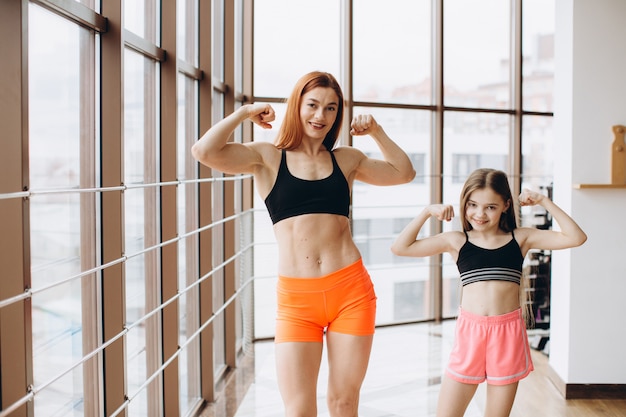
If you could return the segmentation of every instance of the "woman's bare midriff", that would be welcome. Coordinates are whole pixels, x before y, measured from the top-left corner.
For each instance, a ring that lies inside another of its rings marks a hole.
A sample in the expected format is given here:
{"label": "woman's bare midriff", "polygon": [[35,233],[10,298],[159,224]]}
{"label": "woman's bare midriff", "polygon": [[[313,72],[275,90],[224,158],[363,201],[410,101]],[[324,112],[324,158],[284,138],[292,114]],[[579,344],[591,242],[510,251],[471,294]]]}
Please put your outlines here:
{"label": "woman's bare midriff", "polygon": [[508,313],[520,308],[519,285],[511,282],[499,281],[490,281],[476,282],[468,285],[462,288],[462,296],[461,305],[462,309],[477,315],[486,316],[494,316]]}
{"label": "woman's bare midriff", "polygon": [[360,259],[361,255],[352,238],[350,228],[349,219],[344,216],[329,214],[307,214],[285,219],[273,225],[278,247],[279,260],[278,272],[281,276],[297,278],[313,278],[327,275],[353,263]]}

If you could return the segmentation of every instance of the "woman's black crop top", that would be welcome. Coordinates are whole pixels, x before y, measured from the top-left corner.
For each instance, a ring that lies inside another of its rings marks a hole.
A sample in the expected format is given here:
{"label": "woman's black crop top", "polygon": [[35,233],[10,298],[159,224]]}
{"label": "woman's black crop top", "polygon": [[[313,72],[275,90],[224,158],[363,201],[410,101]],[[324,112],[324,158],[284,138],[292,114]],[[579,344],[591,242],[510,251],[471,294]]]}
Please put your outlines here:
{"label": "woman's black crop top", "polygon": [[521,282],[523,258],[520,247],[511,231],[512,238],[508,243],[501,247],[496,249],[487,249],[479,247],[469,242],[466,231],[466,241],[459,251],[457,262],[457,266],[460,273],[461,281],[462,286],[481,281],[496,280],[507,281],[519,284]]}
{"label": "woman's black crop top", "polygon": [[266,206],[273,224],[287,218],[304,214],[317,213],[327,213],[349,217],[350,192],[348,183],[337,163],[334,154],[330,152],[334,171],[328,177],[318,180],[304,180],[291,175],[288,169],[286,159],[286,152],[283,148],[279,168],[275,184],[265,200]]}

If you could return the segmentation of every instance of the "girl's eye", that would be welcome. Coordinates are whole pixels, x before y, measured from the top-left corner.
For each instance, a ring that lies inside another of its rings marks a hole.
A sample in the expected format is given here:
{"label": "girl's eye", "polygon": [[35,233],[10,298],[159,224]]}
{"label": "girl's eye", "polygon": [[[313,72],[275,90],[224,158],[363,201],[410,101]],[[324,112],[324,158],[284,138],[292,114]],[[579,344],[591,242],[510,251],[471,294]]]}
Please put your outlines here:
{"label": "girl's eye", "polygon": [[329,112],[330,111],[334,111],[332,112],[336,111],[336,108],[334,106],[332,106],[328,107]]}

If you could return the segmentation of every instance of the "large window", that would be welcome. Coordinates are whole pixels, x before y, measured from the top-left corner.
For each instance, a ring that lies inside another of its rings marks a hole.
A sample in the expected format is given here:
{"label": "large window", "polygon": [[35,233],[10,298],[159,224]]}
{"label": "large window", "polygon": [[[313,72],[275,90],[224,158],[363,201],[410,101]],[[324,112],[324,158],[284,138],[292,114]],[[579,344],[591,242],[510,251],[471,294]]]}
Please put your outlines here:
{"label": "large window", "polygon": [[[377,0],[300,2],[291,0],[220,1],[90,0],[67,2],[40,0],[31,2],[0,1],[1,90],[7,94],[0,120],[2,128],[0,194],[1,243],[0,310],[0,414],[17,412],[37,417],[63,415],[191,416],[213,400],[253,339],[274,336],[276,249],[270,219],[247,175],[225,175],[199,165],[190,155],[190,145],[215,122],[250,100],[270,102],[278,112],[274,129],[261,131],[246,123],[233,134],[233,141],[273,141],[285,110],[284,101],[298,77],[314,69],[334,73],[344,87],[349,113],[371,113],[409,154],[418,174],[410,184],[379,188],[356,182],[353,192],[352,231],[379,293],[378,325],[453,317],[459,297],[457,266],[447,256],[419,259],[393,257],[388,247],[407,222],[431,200],[457,204],[460,187],[470,170],[483,165],[507,170],[515,187],[527,186],[548,191],[552,186],[552,104],[554,0],[467,1],[393,0],[382,5]],[[374,156],[380,151],[368,137],[352,140],[344,129],[340,142]],[[441,226],[429,223],[423,233],[436,232]],[[459,227],[454,221],[443,228]]]}
{"label": "large window", "polygon": [[[82,187],[94,187],[97,180],[95,169],[94,103],[92,94],[85,94],[83,87],[94,83],[93,61],[94,36],[88,31],[37,6],[30,6],[29,10],[29,25],[55,30],[31,30],[29,42],[30,85],[29,93],[29,148],[30,184],[33,194],[30,199],[30,263],[32,282],[33,381],[35,387],[47,386],[34,401],[35,415],[42,416],[83,414],[85,406],[97,401],[97,391],[90,391],[82,382],[90,377],[98,388],[98,378],[93,367],[95,359],[74,367],[86,354],[97,347],[97,329],[93,323],[97,319],[96,274],[79,275],[94,266],[96,261],[95,218],[95,195],[82,195],[74,191]],[[93,70],[81,72],[83,68]]]}
{"label": "large window", "polygon": [[251,199],[245,194],[251,180],[217,175],[198,165],[191,155],[191,146],[216,118],[221,118],[244,100],[243,81],[250,78],[250,35],[244,40],[244,15],[250,16],[250,6],[239,1],[234,9],[232,2],[87,0],[79,2],[0,2],[0,25],[8,36],[2,36],[2,90],[11,96],[16,112],[0,114],[3,129],[0,210],[2,237],[1,263],[5,272],[0,279],[0,415],[69,416],[191,416],[213,401],[251,340]]}
{"label": "large window", "polygon": [[352,48],[353,67],[351,76],[354,90],[353,96],[355,101],[384,103],[433,104],[432,41],[431,0],[395,0],[382,7],[379,0],[353,0],[353,43]]}
{"label": "large window", "polygon": [[[322,69],[333,73],[344,87],[347,103],[354,114],[367,113],[373,114],[392,138],[410,155],[417,173],[415,180],[408,184],[394,187],[376,187],[356,182],[353,189],[352,232],[372,276],[379,299],[377,325],[437,319],[456,316],[459,299],[458,271],[449,256],[420,259],[397,258],[390,253],[389,246],[406,223],[434,199],[458,206],[460,188],[470,172],[479,167],[493,167],[509,173],[514,189],[524,182],[539,189],[548,185],[552,177],[551,152],[552,46],[554,1],[453,0],[444,2],[397,0],[381,4],[373,0],[311,5],[284,0],[255,0],[254,96],[275,104],[278,118],[274,131],[255,131],[255,140],[271,141],[285,109],[278,104],[288,96],[295,80],[308,71]],[[256,231],[257,253],[256,263],[255,334],[260,338],[273,336],[275,268],[273,237],[263,202],[257,199]],[[366,138],[350,138],[342,131],[342,144],[350,144],[373,156],[379,152],[374,143]],[[307,28],[323,21],[329,29],[322,32]],[[266,54],[260,44],[272,40],[272,54]],[[429,222],[424,231],[432,234],[441,227]],[[461,227],[457,221],[441,226],[448,229]],[[324,9],[323,18],[316,13]]]}

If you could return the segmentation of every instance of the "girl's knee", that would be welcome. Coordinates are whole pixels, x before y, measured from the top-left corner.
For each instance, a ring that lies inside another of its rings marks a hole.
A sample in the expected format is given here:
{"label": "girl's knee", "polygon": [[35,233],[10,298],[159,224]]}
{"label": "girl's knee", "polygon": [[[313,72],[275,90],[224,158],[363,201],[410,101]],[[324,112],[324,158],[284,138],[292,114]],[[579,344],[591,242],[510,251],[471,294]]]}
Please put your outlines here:
{"label": "girl's knee", "polygon": [[298,404],[290,405],[285,404],[285,417],[317,417],[317,409],[315,405],[310,406],[306,406],[302,404]]}

